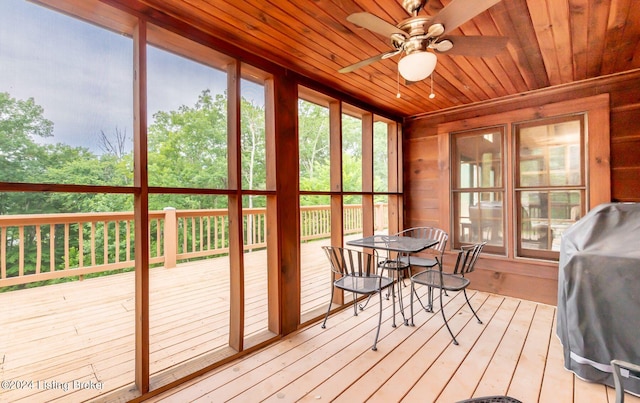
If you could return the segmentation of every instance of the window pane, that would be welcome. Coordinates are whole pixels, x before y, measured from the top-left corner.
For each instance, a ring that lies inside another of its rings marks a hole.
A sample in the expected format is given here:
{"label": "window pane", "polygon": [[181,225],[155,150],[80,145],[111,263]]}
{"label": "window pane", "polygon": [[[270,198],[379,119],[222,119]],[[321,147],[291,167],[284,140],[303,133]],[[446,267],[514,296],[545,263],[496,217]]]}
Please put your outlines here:
{"label": "window pane", "polygon": [[193,359],[215,351],[225,352],[229,342],[230,294],[229,233],[228,198],[224,196],[169,194],[154,194],[149,196],[150,246],[149,298],[150,370],[153,375],[169,370],[178,375],[185,375],[206,365],[205,361],[198,362]]}
{"label": "window pane", "polygon": [[454,138],[454,156],[458,169],[455,186],[457,188],[475,188],[498,187],[502,187],[502,133],[499,131],[490,131],[486,132],[480,132],[469,135],[456,135]]}
{"label": "window pane", "polygon": [[520,187],[561,186],[582,185],[581,166],[581,120],[573,120],[545,125],[526,127],[521,127],[518,132],[518,147],[520,166],[520,173],[519,177]]}
{"label": "window pane", "polygon": [[206,188],[226,188],[228,183],[227,148],[227,99],[225,93],[227,80],[226,73],[188,58],[148,45],[148,158],[149,182],[150,186]]}
{"label": "window pane", "polygon": [[538,250],[559,251],[561,237],[564,230],[581,217],[583,209],[583,200],[582,191],[522,191],[520,195],[521,216],[520,227],[521,232],[520,236],[521,248]]}
{"label": "window pane", "polygon": [[325,311],[330,300],[331,285],[331,277],[327,259],[321,247],[330,245],[331,227],[331,214],[330,197],[317,195],[311,196],[304,195],[300,200],[300,225],[301,247],[300,252],[301,276],[301,318],[303,322]]}
{"label": "window pane", "polygon": [[0,181],[15,182],[131,186],[133,182],[131,153],[133,142],[133,89],[132,72],[133,44],[130,38],[21,0],[2,0],[0,4],[0,155]]}
{"label": "window pane", "polygon": [[265,93],[264,86],[247,80],[241,80],[241,87],[242,98],[241,103],[241,122],[242,174],[242,183],[243,189],[258,189],[262,190],[266,189],[266,152]]}
{"label": "window pane", "polygon": [[389,190],[388,176],[389,167],[388,160],[388,148],[389,134],[388,136],[389,124],[378,121],[374,123],[374,143],[373,148],[374,158],[373,162],[374,166],[374,191],[379,192],[385,192]]}
{"label": "window pane", "polygon": [[362,191],[362,120],[343,113],[342,118],[342,165],[343,187],[344,191]]}
{"label": "window pane", "polygon": [[330,190],[330,185],[329,140],[330,136],[329,127],[329,109],[325,107],[300,99],[298,103],[299,147],[300,171],[300,190],[307,191],[326,191]]}
{"label": "window pane", "polygon": [[255,343],[250,339],[266,332],[268,328],[268,281],[267,254],[267,209],[266,197],[251,195],[243,197],[244,282],[245,298],[244,337],[248,344]]}
{"label": "window pane", "polygon": [[[69,386],[69,390],[58,387],[10,388],[0,392],[2,402],[30,401],[39,402],[60,400],[64,401],[95,400],[100,395],[131,386],[135,378],[135,272],[135,233],[132,195],[46,192],[0,193],[0,207],[7,203],[13,207],[10,215],[0,215],[2,245],[0,256],[0,339],[2,343],[2,380],[21,379],[37,382],[56,382],[61,386]],[[71,394],[73,381],[91,382],[100,385],[99,389],[89,388],[82,392],[83,398]],[[36,213],[31,205],[39,205]],[[33,351],[35,345],[44,346]]]}
{"label": "window pane", "polygon": [[456,210],[458,214],[457,218],[458,222],[457,228],[458,234],[456,241],[462,243],[474,243],[486,241],[489,246],[504,246],[503,202],[501,192],[462,192],[454,194],[454,199]]}

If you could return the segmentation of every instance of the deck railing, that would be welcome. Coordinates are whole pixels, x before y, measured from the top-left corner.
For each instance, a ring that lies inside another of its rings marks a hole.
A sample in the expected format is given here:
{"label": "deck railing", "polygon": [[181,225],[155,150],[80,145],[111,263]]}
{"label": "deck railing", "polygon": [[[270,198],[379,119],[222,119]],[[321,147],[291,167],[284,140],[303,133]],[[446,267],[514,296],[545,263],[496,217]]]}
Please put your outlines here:
{"label": "deck railing", "polygon": [[[134,267],[134,212],[110,213],[43,214],[0,216],[0,287],[50,280]],[[177,210],[173,208],[167,208],[162,211],[149,212],[149,237],[150,263],[170,268],[175,266],[178,262],[221,255],[228,253],[228,213],[226,209],[192,210]],[[330,237],[330,206],[301,206],[301,241]],[[261,208],[243,209],[244,231],[243,237],[245,250],[252,250],[266,247],[266,208]],[[362,214],[360,205],[344,205],[344,234],[362,233]],[[387,227],[387,204],[376,204],[375,223],[378,230]]]}

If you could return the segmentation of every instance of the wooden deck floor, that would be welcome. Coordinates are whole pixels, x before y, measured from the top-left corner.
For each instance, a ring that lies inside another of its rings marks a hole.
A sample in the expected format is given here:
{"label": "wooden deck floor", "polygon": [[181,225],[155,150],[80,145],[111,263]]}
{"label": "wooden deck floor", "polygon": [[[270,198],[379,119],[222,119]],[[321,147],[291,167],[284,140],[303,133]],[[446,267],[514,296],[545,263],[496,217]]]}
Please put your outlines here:
{"label": "wooden deck floor", "polygon": [[[385,302],[384,319],[377,351],[370,350],[377,319],[375,305],[354,318],[351,310],[344,310],[331,316],[325,331],[316,323],[262,350],[224,366],[172,390],[152,398],[149,402],[299,402],[311,401],[340,402],[453,402],[471,397],[498,395],[508,395],[526,402],[614,402],[615,390],[603,385],[583,381],[562,367],[562,347],[554,333],[555,307],[479,292],[472,292],[472,301],[484,323],[477,324],[460,294],[447,298],[445,310],[452,319],[450,323],[460,342],[458,346],[452,344],[439,312],[429,313],[421,311],[415,315],[416,327],[399,326],[394,329],[390,324],[391,308]],[[639,402],[640,398],[627,394],[627,402]]]}
{"label": "wooden deck floor", "polygon": [[[135,333],[134,318],[134,275],[130,272],[114,275],[4,293],[0,293],[0,380],[17,381],[0,390],[0,401],[84,401],[132,385],[134,378]],[[227,258],[218,258],[183,264],[171,269],[155,268],[150,272],[150,370],[155,376],[155,385],[165,383],[235,353],[227,347],[229,320],[229,264]],[[250,345],[275,336],[267,330],[267,287],[266,254],[265,250],[245,254],[245,335]],[[329,241],[318,241],[304,245],[301,312],[317,311],[329,302],[329,272],[320,246]],[[204,355],[209,357],[196,365],[191,362]]]}
{"label": "wooden deck floor", "polygon": [[[377,306],[369,307],[355,319],[349,309],[332,315],[325,330],[314,324],[264,349],[223,366],[196,380],[156,397],[151,401],[306,401],[451,401],[476,395],[508,394],[527,402],[613,402],[613,389],[581,381],[562,368],[560,345],[552,329],[555,315],[554,307],[472,291],[472,301],[484,321],[483,325],[476,324],[460,296],[447,297],[445,310],[451,318],[452,329],[459,334],[460,346],[452,345],[439,313],[417,312],[415,327],[390,327],[391,305],[385,301],[383,322],[377,353],[370,350],[377,318]],[[112,276],[0,294],[0,380],[14,382],[0,391],[0,402],[90,401],[132,384],[134,371],[134,289],[132,272]],[[228,332],[228,262],[224,258],[182,265],[172,269],[152,269],[150,304],[151,372],[156,375],[155,386],[193,369],[193,358],[209,357],[200,365],[225,355]],[[247,297],[246,334],[266,338],[266,276],[264,251],[246,255]],[[329,289],[325,285],[329,275],[320,249],[316,243],[305,246],[302,301],[302,311],[312,311],[326,305]],[[640,399],[630,396],[629,401],[638,403]]]}

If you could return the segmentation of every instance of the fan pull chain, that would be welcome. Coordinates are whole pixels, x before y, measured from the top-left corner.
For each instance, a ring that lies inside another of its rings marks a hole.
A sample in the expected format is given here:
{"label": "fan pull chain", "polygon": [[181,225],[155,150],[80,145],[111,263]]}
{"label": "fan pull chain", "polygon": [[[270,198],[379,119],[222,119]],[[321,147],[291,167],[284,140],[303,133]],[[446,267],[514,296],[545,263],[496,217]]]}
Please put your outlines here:
{"label": "fan pull chain", "polygon": [[399,68],[397,71],[397,92],[396,96],[397,98],[401,98],[400,88],[399,81]]}

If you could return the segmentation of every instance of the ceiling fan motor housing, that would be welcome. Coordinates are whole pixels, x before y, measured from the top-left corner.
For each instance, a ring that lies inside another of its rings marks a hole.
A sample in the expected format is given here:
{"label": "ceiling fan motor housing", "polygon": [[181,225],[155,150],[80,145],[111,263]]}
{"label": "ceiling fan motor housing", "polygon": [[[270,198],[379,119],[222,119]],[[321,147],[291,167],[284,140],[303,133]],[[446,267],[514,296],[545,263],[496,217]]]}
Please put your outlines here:
{"label": "ceiling fan motor housing", "polygon": [[425,0],[403,0],[402,5],[405,10],[410,14],[415,15],[423,8],[427,1]]}

